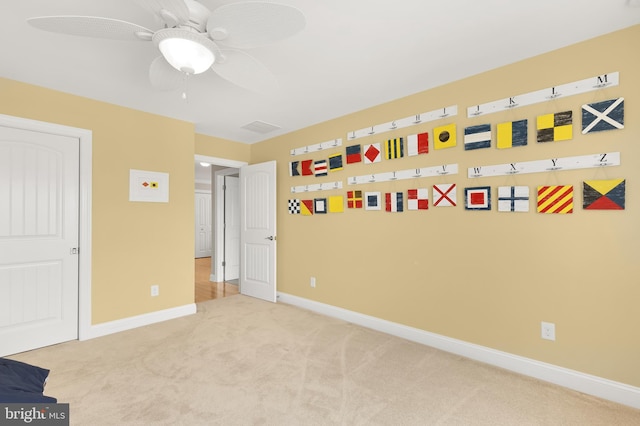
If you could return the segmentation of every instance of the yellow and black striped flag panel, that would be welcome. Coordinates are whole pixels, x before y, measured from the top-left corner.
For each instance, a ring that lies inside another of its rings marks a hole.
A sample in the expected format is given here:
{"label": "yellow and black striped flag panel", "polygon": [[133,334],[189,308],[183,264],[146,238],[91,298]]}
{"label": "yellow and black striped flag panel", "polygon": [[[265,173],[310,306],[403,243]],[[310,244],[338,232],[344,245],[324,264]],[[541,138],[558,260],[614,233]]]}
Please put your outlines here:
{"label": "yellow and black striped flag panel", "polygon": [[537,117],[537,142],[548,142],[568,140],[572,139],[573,137],[572,111],[565,111],[563,112],[543,115]]}
{"label": "yellow and black striped flag panel", "polygon": [[434,149],[439,149],[455,147],[456,145],[456,124],[450,124],[448,125],[442,126],[434,128]]}
{"label": "yellow and black striped flag panel", "polygon": [[404,157],[404,153],[403,138],[396,138],[387,140],[385,144],[386,152],[386,159],[395,159]]}

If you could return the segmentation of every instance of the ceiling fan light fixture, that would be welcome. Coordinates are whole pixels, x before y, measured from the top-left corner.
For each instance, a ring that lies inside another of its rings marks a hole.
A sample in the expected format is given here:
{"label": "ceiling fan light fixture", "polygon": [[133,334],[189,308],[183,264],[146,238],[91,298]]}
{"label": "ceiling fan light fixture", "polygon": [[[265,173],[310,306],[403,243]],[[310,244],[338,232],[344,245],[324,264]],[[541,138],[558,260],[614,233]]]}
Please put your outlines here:
{"label": "ceiling fan light fixture", "polygon": [[199,34],[186,29],[178,28],[170,28],[158,31],[154,34],[153,39],[164,57],[171,66],[180,71],[190,74],[199,74],[209,69],[215,61],[217,48],[211,40]]}

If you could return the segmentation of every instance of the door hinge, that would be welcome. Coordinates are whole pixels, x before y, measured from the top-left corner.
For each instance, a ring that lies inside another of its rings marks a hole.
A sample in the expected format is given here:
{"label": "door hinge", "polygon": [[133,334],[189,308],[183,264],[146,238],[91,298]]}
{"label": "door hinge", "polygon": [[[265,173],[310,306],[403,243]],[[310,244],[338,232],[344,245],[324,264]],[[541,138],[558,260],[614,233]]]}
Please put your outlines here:
{"label": "door hinge", "polygon": [[77,247],[73,248],[70,249],[70,254],[73,255],[77,255],[79,252],[79,248]]}

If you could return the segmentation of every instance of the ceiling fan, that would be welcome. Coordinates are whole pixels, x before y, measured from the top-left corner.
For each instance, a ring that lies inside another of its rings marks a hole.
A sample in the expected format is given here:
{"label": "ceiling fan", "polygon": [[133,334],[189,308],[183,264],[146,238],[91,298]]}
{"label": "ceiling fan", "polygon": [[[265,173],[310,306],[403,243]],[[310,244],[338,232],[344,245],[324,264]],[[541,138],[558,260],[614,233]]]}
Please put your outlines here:
{"label": "ceiling fan", "polygon": [[243,88],[260,92],[268,92],[277,86],[275,76],[257,59],[240,49],[260,47],[291,37],[303,29],[306,24],[305,16],[299,9],[286,5],[263,1],[247,1],[222,5],[212,10],[196,0],[135,0],[141,5],[156,16],[163,27],[157,30],[152,30],[133,23],[104,17],[84,16],[46,16],[29,18],[27,22],[38,29],[65,34],[121,40],[152,41],[162,53],[150,64],[149,77],[152,85],[161,90],[173,90],[179,87],[186,77],[212,70],[223,78]]}

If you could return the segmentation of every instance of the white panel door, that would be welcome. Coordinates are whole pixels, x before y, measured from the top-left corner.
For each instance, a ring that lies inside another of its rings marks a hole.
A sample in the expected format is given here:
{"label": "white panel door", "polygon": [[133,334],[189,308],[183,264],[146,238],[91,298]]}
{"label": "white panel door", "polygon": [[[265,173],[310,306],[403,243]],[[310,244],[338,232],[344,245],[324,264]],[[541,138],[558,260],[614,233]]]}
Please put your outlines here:
{"label": "white panel door", "polygon": [[195,194],[195,258],[210,257],[212,254],[212,202],[211,193],[197,192]]}
{"label": "white panel door", "polygon": [[240,206],[239,183],[239,177],[227,176],[225,178],[225,257],[225,280],[232,280],[239,279],[240,269]]}
{"label": "white panel door", "polygon": [[272,161],[253,165],[240,167],[240,204],[241,220],[240,227],[241,237],[240,242],[241,248],[240,271],[240,293],[272,302],[276,302],[276,162]]}
{"label": "white panel door", "polygon": [[74,339],[78,336],[78,259],[79,142],[77,138],[0,126],[0,355],[12,354]]}

